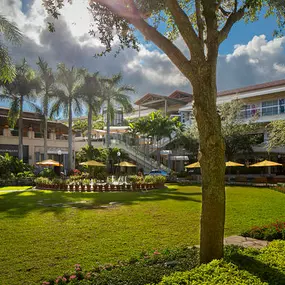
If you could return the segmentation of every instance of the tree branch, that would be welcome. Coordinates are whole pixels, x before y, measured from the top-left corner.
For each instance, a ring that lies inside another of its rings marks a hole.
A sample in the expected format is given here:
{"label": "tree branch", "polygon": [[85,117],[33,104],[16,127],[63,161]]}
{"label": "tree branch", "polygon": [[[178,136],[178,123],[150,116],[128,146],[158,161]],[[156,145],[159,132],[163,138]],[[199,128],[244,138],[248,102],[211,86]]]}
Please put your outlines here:
{"label": "tree branch", "polygon": [[196,16],[197,20],[197,24],[199,37],[203,44],[204,38],[204,26],[202,17],[201,12],[201,4],[200,0],[195,0]]}
{"label": "tree branch", "polygon": [[173,43],[145,21],[142,17],[133,0],[128,0],[128,6],[125,6],[126,1],[114,4],[114,0],[90,0],[89,4],[90,3],[96,2],[105,7],[115,14],[126,19],[129,23],[133,25],[144,35],[146,39],[151,41],[166,54],[169,58],[180,71],[188,78],[192,75],[189,73],[189,69],[192,74],[195,72],[191,72],[192,68],[191,61],[187,59],[181,51]]}
{"label": "tree branch", "polygon": [[232,12],[227,11],[221,6],[219,6],[219,10],[221,11],[224,16],[228,17],[231,13]]}
{"label": "tree branch", "polygon": [[166,0],[166,4],[174,19],[175,23],[176,24],[181,35],[190,51],[192,57],[194,53],[199,54],[199,56],[204,56],[203,47],[200,40],[197,35],[187,15],[180,6],[177,0]]}
{"label": "tree branch", "polygon": [[219,44],[223,42],[227,37],[233,25],[237,22],[244,16],[245,10],[246,7],[244,6],[237,11],[238,12],[232,13],[231,13],[222,29],[219,32]]}

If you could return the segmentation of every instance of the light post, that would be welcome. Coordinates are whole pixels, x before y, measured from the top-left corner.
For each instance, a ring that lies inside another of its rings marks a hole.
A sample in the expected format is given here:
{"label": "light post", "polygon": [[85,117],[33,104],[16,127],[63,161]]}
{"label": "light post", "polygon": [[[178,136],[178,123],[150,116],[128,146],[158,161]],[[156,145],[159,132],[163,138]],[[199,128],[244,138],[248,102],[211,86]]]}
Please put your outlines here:
{"label": "light post", "polygon": [[121,152],[119,151],[117,152],[118,164],[118,172],[120,175],[120,160]]}
{"label": "light post", "polygon": [[[59,148],[58,152],[59,160],[59,164],[61,164],[61,158],[62,152]],[[59,165],[59,167],[60,167],[60,166]]]}

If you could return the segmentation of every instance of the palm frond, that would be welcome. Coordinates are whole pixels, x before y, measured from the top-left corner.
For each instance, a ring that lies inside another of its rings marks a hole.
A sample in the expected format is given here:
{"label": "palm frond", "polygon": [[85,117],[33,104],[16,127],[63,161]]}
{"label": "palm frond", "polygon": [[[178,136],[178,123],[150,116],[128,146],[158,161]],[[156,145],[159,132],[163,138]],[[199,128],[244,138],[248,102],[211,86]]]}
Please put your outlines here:
{"label": "palm frond", "polygon": [[2,81],[4,83],[9,82],[7,83],[11,83],[15,77],[16,75],[16,70],[11,58],[9,55],[8,50],[5,46],[0,43],[0,81]]}
{"label": "palm frond", "polygon": [[20,100],[21,99],[16,97],[11,103],[8,115],[8,124],[13,128],[15,127],[17,120],[19,116]]}
{"label": "palm frond", "polygon": [[75,104],[73,110],[74,108],[74,112],[77,116],[78,115],[82,114],[83,109],[82,107],[82,103],[78,100],[81,98],[75,98],[74,101]]}
{"label": "palm frond", "polygon": [[7,20],[3,15],[0,15],[0,32],[4,34],[4,38],[8,41],[14,44],[20,44],[22,41],[22,34],[16,25]]}

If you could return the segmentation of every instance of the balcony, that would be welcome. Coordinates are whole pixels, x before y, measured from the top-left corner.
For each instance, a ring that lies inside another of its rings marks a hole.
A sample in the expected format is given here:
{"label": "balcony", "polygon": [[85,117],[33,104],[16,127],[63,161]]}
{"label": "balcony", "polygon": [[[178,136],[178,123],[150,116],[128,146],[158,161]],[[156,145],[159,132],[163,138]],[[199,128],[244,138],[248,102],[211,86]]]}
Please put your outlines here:
{"label": "balcony", "polygon": [[277,105],[273,105],[271,106],[267,106],[250,108],[246,108],[240,112],[241,119],[243,119],[246,121],[251,119],[255,119],[255,122],[269,122],[277,120],[285,119],[285,110],[284,106]]}

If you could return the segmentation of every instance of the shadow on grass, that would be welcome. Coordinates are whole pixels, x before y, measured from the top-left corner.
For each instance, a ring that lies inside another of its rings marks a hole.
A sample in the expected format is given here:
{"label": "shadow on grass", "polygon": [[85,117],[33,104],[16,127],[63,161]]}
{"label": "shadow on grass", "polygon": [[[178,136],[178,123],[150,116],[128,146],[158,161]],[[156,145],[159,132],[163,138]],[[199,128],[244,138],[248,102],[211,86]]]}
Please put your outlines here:
{"label": "shadow on grass", "polygon": [[169,189],[165,188],[160,190],[154,190],[147,192],[119,192],[115,193],[109,192],[92,193],[88,192],[74,192],[50,191],[17,191],[4,193],[0,195],[0,213],[5,213],[4,217],[13,218],[22,218],[26,215],[32,212],[39,212],[41,213],[52,212],[56,214],[61,214],[68,208],[73,208],[85,210],[107,210],[113,207],[111,202],[116,202],[118,206],[121,205],[133,205],[138,203],[168,200],[179,201],[189,201],[197,203],[201,203],[201,192],[181,192],[173,188]]}
{"label": "shadow on grass", "polygon": [[266,282],[270,285],[285,284],[285,272],[269,266],[269,265],[262,262],[250,256],[245,255],[238,253],[233,253],[227,260],[235,264],[239,267],[239,269],[245,270],[259,278],[262,282]]}

